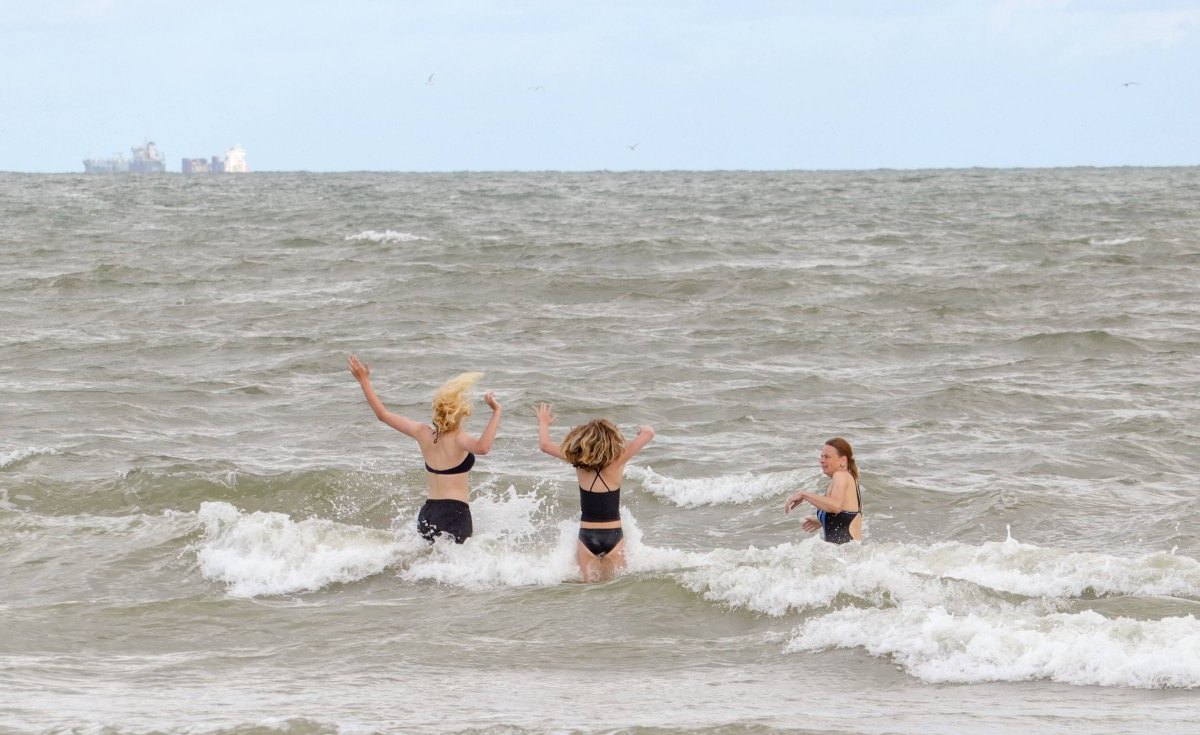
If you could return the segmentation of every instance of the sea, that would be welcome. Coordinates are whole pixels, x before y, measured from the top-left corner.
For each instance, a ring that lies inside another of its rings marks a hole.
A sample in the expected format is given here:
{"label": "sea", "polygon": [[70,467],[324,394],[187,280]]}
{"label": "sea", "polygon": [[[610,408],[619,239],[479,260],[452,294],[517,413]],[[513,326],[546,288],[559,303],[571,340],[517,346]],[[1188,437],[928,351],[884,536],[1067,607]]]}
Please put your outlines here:
{"label": "sea", "polygon": [[[1200,733],[1200,167],[743,172],[257,173],[237,176],[0,174],[0,733],[214,735],[429,733],[500,735]],[[475,536],[462,545],[423,543],[414,527],[428,484],[416,443],[376,420],[346,366],[352,353],[371,365],[374,386],[389,410],[426,421],[434,389],[460,371],[483,371],[466,431],[483,430],[488,390],[504,407],[496,443],[470,474]],[[553,436],[594,417],[609,417],[630,437],[645,423],[658,434],[627,468],[621,498],[629,567],[609,583],[583,584],[574,562],[578,493],[572,468],[539,452],[535,405],[554,404]],[[865,541],[837,547],[801,530],[801,514],[783,512],[788,494],[827,488],[817,460],[825,440],[840,436],[852,443],[861,472]]]}

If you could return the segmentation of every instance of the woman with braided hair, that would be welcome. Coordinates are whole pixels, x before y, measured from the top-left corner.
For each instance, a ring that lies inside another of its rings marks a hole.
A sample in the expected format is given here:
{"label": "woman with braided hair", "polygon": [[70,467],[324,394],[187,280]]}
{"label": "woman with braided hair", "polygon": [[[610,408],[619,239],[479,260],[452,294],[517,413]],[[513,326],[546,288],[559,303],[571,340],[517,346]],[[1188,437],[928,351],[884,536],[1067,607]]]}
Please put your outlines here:
{"label": "woman with braided hair", "polygon": [[862,539],[862,509],[858,470],[851,445],[845,439],[838,437],[825,442],[820,458],[820,465],[823,473],[831,478],[831,483],[825,494],[821,495],[800,491],[791,496],[785,504],[785,514],[803,502],[808,502],[818,509],[817,515],[805,517],[802,528],[809,533],[821,527],[825,541],[837,544]]}
{"label": "woman with braided hair", "polygon": [[432,424],[421,423],[386,410],[370,384],[370,367],[352,354],[349,358],[350,371],[358,381],[368,403],[379,420],[417,441],[423,456],[428,477],[428,498],[418,514],[418,532],[432,544],[440,534],[450,537],[460,544],[474,533],[468,498],[468,473],[473,466],[477,455],[485,455],[490,451],[496,435],[501,409],[492,392],[485,393],[484,400],[492,410],[492,415],[482,434],[477,438],[462,430],[462,423],[471,413],[469,391],[481,377],[482,373],[463,373],[446,382],[433,396]]}

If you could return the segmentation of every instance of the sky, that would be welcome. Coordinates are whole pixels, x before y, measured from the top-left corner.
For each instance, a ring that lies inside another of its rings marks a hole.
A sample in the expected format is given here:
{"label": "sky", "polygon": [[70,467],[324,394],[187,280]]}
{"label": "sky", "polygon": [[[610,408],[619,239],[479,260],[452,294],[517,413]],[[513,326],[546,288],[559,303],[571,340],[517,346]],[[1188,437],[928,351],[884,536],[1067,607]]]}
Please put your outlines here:
{"label": "sky", "polygon": [[0,171],[83,172],[83,158],[109,156],[153,140],[166,157],[168,171],[179,171],[182,158],[212,157],[241,144],[252,171],[783,170],[1200,165],[1200,0],[0,0]]}

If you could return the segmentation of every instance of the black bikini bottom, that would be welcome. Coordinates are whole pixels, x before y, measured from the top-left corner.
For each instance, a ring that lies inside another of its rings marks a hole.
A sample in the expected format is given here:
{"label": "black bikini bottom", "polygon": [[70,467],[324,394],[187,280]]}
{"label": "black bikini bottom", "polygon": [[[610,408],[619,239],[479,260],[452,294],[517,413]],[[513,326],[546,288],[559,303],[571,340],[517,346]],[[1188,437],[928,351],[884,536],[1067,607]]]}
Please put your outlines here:
{"label": "black bikini bottom", "polygon": [[580,528],[578,536],[581,543],[593,554],[598,557],[602,557],[613,550],[623,539],[623,530],[619,527],[614,528]]}
{"label": "black bikini bottom", "polygon": [[418,532],[428,542],[433,543],[438,535],[452,536],[456,544],[461,544],[473,534],[473,526],[469,505],[462,501],[451,499],[428,499],[419,512],[417,523]]}

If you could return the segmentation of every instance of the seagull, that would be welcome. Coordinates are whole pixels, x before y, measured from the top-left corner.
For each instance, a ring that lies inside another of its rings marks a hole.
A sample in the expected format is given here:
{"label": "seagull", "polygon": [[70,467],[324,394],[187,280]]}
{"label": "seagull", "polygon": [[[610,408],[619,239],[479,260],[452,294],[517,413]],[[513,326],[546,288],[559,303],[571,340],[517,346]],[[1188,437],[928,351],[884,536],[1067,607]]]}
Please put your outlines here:
{"label": "seagull", "polygon": [[530,87],[529,90],[532,91],[536,92],[540,91],[544,91],[545,87],[541,85],[535,85],[537,86]]}
{"label": "seagull", "polygon": [[434,74],[431,73],[428,78],[425,84],[427,86],[432,86],[433,82]]}
{"label": "seagull", "polygon": [[1139,84],[1139,83],[1135,81],[1128,81],[1130,82],[1125,82],[1121,85],[1125,87],[1140,85]]}
{"label": "seagull", "polygon": [[631,145],[627,145],[627,148],[631,150],[631,151],[635,151],[640,144],[640,142]]}

